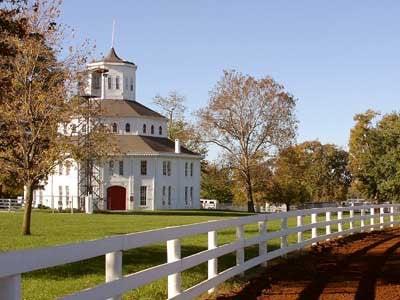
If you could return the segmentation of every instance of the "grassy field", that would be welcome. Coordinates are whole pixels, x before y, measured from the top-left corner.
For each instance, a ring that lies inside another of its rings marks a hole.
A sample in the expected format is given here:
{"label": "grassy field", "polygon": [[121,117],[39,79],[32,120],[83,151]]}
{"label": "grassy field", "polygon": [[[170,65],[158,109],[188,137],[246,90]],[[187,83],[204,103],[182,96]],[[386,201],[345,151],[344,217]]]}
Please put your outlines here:
{"label": "grassy field", "polygon": [[[21,236],[22,213],[0,213],[0,251],[4,251],[64,244],[78,241],[95,239],[113,235],[135,232],[171,226],[244,216],[244,213],[195,211],[156,212],[128,214],[96,214],[92,215],[60,213],[53,213],[45,211],[34,211],[32,221],[32,235],[27,237]],[[23,275],[23,299],[52,299],[104,282],[104,256],[80,262],[29,273]],[[124,252],[123,261],[123,270],[124,274],[136,272],[155,265],[166,263],[166,251],[165,242]],[[166,299],[166,278],[128,293],[124,295],[124,299]],[[182,239],[182,257],[207,249],[207,234],[202,234]],[[189,287],[205,279],[207,275],[207,262],[195,267],[182,273],[183,288]],[[229,243],[235,239],[234,229],[218,231],[218,245]],[[218,263],[219,272],[235,265],[235,256],[234,253],[219,258]],[[258,230],[256,224],[245,226],[246,237],[256,235]],[[258,246],[246,248],[246,259],[257,256]],[[280,228],[279,221],[268,222],[268,231],[274,231]],[[272,250],[279,247],[280,241],[276,239],[268,242],[268,249]],[[289,237],[289,243],[295,243],[297,236],[293,235]],[[296,219],[290,218],[289,227],[295,226]],[[305,232],[305,238],[309,237],[311,232]],[[305,224],[311,221],[306,217]]]}

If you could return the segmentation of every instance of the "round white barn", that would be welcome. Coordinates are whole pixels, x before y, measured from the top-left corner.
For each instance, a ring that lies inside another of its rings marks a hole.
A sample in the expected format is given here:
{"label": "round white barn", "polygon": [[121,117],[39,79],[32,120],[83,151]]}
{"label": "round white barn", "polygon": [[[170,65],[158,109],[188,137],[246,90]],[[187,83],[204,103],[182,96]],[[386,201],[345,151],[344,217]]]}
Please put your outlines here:
{"label": "round white barn", "polygon": [[[92,182],[98,185],[96,192],[99,196],[94,208],[106,210],[126,210],[193,209],[200,209],[200,163],[202,156],[180,145],[179,140],[173,141],[168,138],[167,118],[136,101],[136,73],[137,67],[134,63],[121,59],[112,47],[110,51],[102,60],[88,64],[89,77],[86,93],[97,99],[103,111],[101,122],[110,127],[117,153],[110,150],[110,155],[104,163],[98,167],[97,179]],[[86,180],[82,174],[83,166],[72,160],[68,160],[60,164],[39,189],[34,191],[34,206],[42,205],[57,209],[83,208],[83,193],[82,183]],[[76,124],[70,124],[67,130],[70,134],[79,136],[79,132],[87,128],[81,128]],[[107,70],[103,73],[93,70]]]}

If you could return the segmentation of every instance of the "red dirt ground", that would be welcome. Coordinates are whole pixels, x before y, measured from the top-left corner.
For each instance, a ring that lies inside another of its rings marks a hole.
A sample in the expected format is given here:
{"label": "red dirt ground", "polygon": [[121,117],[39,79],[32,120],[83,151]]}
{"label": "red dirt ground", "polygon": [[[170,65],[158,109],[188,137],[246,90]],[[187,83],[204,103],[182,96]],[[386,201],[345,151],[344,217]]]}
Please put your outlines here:
{"label": "red dirt ground", "polygon": [[253,279],[240,290],[227,294],[218,296],[217,300],[230,299],[285,300],[295,299],[308,300],[318,299],[329,300],[334,299],[344,300],[350,299],[365,300],[374,299],[391,300],[400,299],[400,228],[357,234],[344,238],[322,243],[314,246],[308,251],[290,258],[269,268],[259,277]]}

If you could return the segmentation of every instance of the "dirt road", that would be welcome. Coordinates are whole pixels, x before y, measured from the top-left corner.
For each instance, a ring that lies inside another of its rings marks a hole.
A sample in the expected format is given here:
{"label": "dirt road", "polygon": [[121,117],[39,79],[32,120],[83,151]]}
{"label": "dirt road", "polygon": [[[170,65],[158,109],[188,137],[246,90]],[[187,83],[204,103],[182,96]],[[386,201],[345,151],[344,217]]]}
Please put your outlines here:
{"label": "dirt road", "polygon": [[284,262],[267,269],[260,277],[252,280],[241,290],[228,295],[221,295],[216,299],[233,299],[282,300],[299,299],[306,300],[321,299],[325,300],[338,299],[357,299],[361,300],[376,299],[400,300],[400,229],[389,229],[380,232],[364,233],[354,235],[341,239],[323,243],[313,247],[304,254],[291,258]]}

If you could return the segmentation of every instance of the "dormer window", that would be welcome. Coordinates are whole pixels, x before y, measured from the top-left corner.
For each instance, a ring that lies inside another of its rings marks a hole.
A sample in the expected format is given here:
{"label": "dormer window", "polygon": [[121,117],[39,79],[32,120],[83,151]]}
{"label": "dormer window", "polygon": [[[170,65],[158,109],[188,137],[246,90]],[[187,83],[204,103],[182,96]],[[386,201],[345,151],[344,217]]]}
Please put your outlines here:
{"label": "dormer window", "polygon": [[159,126],[159,135],[162,135],[162,126]]}
{"label": "dormer window", "polygon": [[116,85],[116,89],[119,90],[120,88],[120,77],[118,76],[116,76],[116,82],[115,80]]}
{"label": "dormer window", "polygon": [[109,90],[112,89],[112,80],[111,76],[108,76],[108,88]]}
{"label": "dormer window", "polygon": [[128,134],[130,131],[130,124],[128,123],[127,122],[125,126],[125,130]]}
{"label": "dormer window", "polygon": [[146,127],[146,124],[143,124],[143,130],[142,130],[145,135],[147,129]]}
{"label": "dormer window", "polygon": [[155,126],[151,125],[151,134],[154,134],[154,127]]}
{"label": "dormer window", "polygon": [[117,123],[113,123],[112,126],[112,131],[113,133],[117,133],[118,132],[118,128]]}

